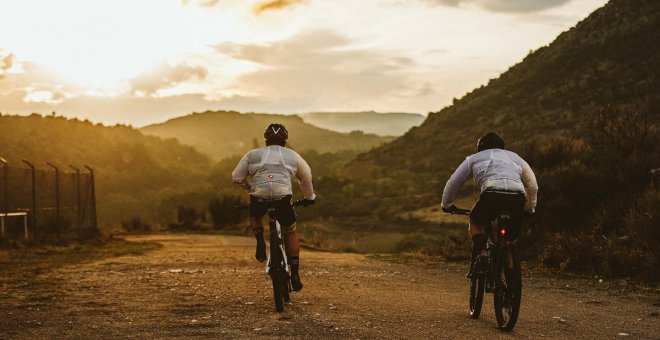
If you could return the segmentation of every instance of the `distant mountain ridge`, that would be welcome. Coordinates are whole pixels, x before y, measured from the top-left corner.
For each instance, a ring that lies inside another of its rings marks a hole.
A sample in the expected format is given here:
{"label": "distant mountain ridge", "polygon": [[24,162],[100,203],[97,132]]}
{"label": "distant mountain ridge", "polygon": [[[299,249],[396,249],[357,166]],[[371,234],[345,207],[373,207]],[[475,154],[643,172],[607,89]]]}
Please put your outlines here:
{"label": "distant mountain ridge", "polygon": [[571,29],[558,36],[554,42],[535,51],[497,78],[467,94],[452,105],[430,115],[421,126],[413,128],[401,137],[360,156],[351,166],[353,173],[365,173],[365,169],[373,170],[374,165],[382,173],[398,170],[430,174],[440,171],[447,172],[467,154],[473,152],[476,139],[486,131],[499,131],[514,150],[532,140],[542,141],[545,137],[580,134],[578,124],[582,116],[596,108],[633,101],[646,101],[651,110],[659,111],[660,104],[660,0],[612,0]]}
{"label": "distant mountain ridge", "polygon": [[364,112],[314,112],[298,114],[306,122],[330,130],[346,133],[357,130],[382,136],[399,136],[403,134],[411,128],[419,125],[424,121],[425,116],[413,113],[380,113],[372,111],[366,111]]}
{"label": "distant mountain ridge", "polygon": [[284,124],[289,132],[289,146],[298,151],[314,150],[320,153],[348,150],[366,151],[394,138],[359,132],[343,133],[323,129],[313,125],[305,123],[302,118],[294,115],[283,115],[248,113],[241,113],[233,111],[202,112],[172,119],[164,123],[147,126],[140,129],[143,133],[164,138],[175,138],[181,143],[195,147],[199,151],[216,160],[243,154],[256,146],[264,146],[263,131],[268,124],[276,122]]}

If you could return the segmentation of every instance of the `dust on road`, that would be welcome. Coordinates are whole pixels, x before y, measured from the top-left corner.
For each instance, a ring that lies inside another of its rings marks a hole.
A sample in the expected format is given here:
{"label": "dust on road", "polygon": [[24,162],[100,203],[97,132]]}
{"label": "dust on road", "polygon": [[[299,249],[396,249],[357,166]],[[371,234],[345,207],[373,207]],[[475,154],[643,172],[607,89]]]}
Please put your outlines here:
{"label": "dust on road", "polygon": [[464,276],[466,264],[412,262],[407,264],[384,261],[372,256],[303,251],[301,267],[304,291],[292,294],[292,304],[286,306],[284,313],[275,313],[270,282],[262,265],[254,260],[254,241],[246,237],[211,235],[151,235],[130,237],[130,241],[153,241],[163,244],[162,248],[140,255],[123,256],[56,268],[19,277],[0,276],[0,338],[15,339],[56,338],[141,338],[347,338],[356,339],[385,338],[544,338],[658,338],[660,334],[660,297],[656,291],[641,293],[621,292],[595,280],[561,279],[523,274],[523,299],[520,319],[512,334],[497,331],[490,294],[486,296],[481,319],[470,320],[467,310],[467,280]]}

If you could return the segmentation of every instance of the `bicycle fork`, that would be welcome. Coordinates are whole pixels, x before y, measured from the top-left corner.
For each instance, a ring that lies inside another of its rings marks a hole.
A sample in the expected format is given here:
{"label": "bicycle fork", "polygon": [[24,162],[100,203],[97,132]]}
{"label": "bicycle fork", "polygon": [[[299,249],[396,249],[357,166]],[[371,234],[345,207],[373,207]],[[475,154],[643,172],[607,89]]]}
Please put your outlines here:
{"label": "bicycle fork", "polygon": [[[271,249],[270,254],[267,261],[265,270],[267,274],[271,274],[271,269],[273,269],[272,262],[277,263],[274,265],[278,266],[277,262],[283,263],[283,270],[289,274],[288,258],[287,257],[283,239],[282,234],[280,223],[276,220],[271,220],[270,225],[270,245]],[[277,254],[278,252],[282,258],[281,260],[277,258],[273,259],[273,255]],[[276,251],[273,247],[277,247],[278,251]]]}

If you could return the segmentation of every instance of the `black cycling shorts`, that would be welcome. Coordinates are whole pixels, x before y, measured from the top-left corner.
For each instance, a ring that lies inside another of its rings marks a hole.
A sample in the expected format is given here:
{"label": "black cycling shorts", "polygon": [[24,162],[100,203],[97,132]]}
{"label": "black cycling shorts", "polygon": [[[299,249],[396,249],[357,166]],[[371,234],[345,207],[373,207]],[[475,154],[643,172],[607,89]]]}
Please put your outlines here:
{"label": "black cycling shorts", "polygon": [[508,213],[510,216],[510,227],[511,229],[510,238],[515,239],[519,235],[522,225],[525,202],[525,198],[524,194],[516,192],[510,192],[490,191],[486,190],[481,194],[479,199],[472,209],[470,215],[470,220],[479,225],[484,226],[488,226],[495,217],[501,213]]}
{"label": "black cycling shorts", "polygon": [[293,207],[291,204],[292,195],[288,195],[279,199],[264,199],[253,196],[250,196],[249,215],[255,218],[260,218],[264,216],[269,208],[273,206],[276,210],[275,215],[280,224],[289,231],[295,230],[296,215]]}

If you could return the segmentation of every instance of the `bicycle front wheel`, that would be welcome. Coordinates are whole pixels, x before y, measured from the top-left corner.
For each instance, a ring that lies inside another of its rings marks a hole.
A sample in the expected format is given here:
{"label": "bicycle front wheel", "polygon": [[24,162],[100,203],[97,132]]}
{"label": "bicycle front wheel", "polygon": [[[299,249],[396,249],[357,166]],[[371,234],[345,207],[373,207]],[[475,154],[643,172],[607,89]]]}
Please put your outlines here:
{"label": "bicycle front wheel", "polygon": [[284,309],[283,292],[281,274],[281,270],[274,270],[271,274],[274,298],[276,310],[278,312],[282,312]]}
{"label": "bicycle front wheel", "polygon": [[[522,290],[522,282],[520,260],[515,248],[512,247],[503,249],[501,258],[498,260],[498,264],[495,273],[495,280],[494,303],[496,317],[498,326],[501,330],[510,331],[514,328],[519,315]],[[510,253],[512,264],[512,269],[508,265],[508,256]]]}
{"label": "bicycle front wheel", "polygon": [[283,271],[281,277],[281,284],[282,294],[284,302],[289,302],[291,301],[290,296],[290,281],[288,273],[285,271]]}
{"label": "bicycle front wheel", "polygon": [[281,312],[284,310],[283,293],[283,283],[282,276],[287,274],[286,273],[283,267],[283,263],[281,251],[279,245],[279,239],[276,233],[271,231],[270,240],[270,264],[269,273],[271,277],[272,283],[275,306],[277,312]]}

